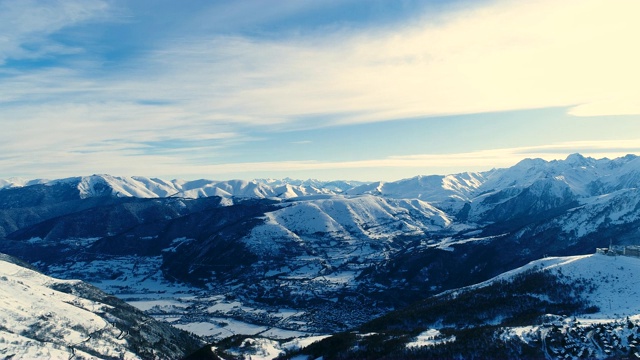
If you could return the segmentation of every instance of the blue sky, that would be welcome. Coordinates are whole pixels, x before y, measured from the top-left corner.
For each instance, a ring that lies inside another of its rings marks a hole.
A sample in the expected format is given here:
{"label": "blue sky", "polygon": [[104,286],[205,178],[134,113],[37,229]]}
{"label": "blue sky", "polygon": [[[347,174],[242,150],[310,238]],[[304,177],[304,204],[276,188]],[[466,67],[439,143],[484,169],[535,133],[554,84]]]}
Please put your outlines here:
{"label": "blue sky", "polygon": [[640,83],[640,50],[635,45],[640,29],[640,3],[635,0],[430,1],[406,0],[318,0],[152,1],[96,0],[24,1],[0,0],[0,173],[0,177],[54,178],[101,173],[183,179],[294,178],[392,180],[418,175],[453,173],[511,166],[527,156],[559,160],[576,151],[597,158],[640,153],[640,101],[636,85]]}

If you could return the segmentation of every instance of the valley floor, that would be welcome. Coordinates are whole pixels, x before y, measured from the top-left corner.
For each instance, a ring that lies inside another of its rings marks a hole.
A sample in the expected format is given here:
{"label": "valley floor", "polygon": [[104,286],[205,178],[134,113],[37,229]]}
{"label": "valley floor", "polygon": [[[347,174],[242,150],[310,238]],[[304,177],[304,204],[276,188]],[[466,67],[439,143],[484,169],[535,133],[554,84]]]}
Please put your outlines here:
{"label": "valley floor", "polygon": [[[186,330],[213,342],[235,335],[258,335],[274,339],[304,338],[321,335],[313,332],[297,330],[305,327],[304,322],[295,319],[305,314],[303,311],[279,307],[266,308],[262,303],[260,307],[250,304],[244,304],[234,299],[222,289],[206,289],[167,281],[159,269],[162,261],[161,257],[145,257],[124,256],[88,262],[79,262],[47,267],[51,276],[61,278],[77,278],[81,277],[107,293],[112,294],[159,320],[167,322],[181,329]],[[106,281],[104,275],[114,271],[118,269],[114,279]]]}

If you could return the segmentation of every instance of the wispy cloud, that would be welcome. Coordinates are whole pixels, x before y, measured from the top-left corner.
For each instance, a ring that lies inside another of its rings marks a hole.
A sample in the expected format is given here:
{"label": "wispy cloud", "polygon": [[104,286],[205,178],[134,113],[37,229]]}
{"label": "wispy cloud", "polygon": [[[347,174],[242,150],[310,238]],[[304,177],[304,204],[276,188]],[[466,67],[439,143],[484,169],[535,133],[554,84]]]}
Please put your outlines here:
{"label": "wispy cloud", "polygon": [[[640,26],[634,15],[640,11],[640,3],[633,0],[574,0],[564,1],[539,0],[527,2],[500,1],[484,7],[459,11],[437,22],[415,22],[385,30],[347,29],[273,39],[193,34],[163,44],[161,48],[128,65],[120,72],[96,79],[82,72],[46,74],[46,78],[56,76],[58,87],[22,76],[21,81],[27,88],[38,85],[39,91],[92,91],[86,95],[103,100],[145,99],[176,102],[197,117],[213,121],[243,122],[259,125],[287,124],[301,126],[318,126],[317,121],[306,125],[307,116],[324,114],[331,119],[321,125],[388,120],[411,117],[484,112],[583,104],[571,113],[578,115],[592,114],[593,107],[606,102],[609,114],[614,113],[614,105],[620,105],[622,113],[637,112],[637,107],[627,106],[640,79],[640,53],[633,45]],[[13,94],[31,95],[16,85],[10,88]]]}
{"label": "wispy cloud", "polygon": [[63,28],[99,18],[106,17],[107,3],[99,0],[81,0],[47,1],[27,0],[21,1],[1,0],[0,5],[0,44],[0,65],[8,59],[30,59],[53,55],[76,53],[83,50],[49,39],[48,37]]}
{"label": "wispy cloud", "polygon": [[[415,23],[383,31],[348,30],[271,40],[232,36],[177,43],[153,54],[154,68],[163,70],[158,82],[175,84],[183,89],[195,108],[217,113],[233,115],[255,124],[288,124],[292,126],[315,126],[304,122],[309,115],[325,114],[330,120],[322,125],[389,120],[411,117],[485,112],[582,104],[571,113],[577,115],[594,114],[593,108],[598,102],[607,101],[607,114],[637,112],[637,108],[620,101],[635,96],[635,86],[640,80],[636,64],[640,62],[640,52],[632,46],[640,27],[634,15],[640,10],[640,3],[632,0],[602,1],[598,0],[562,1],[539,0],[530,2],[501,1],[486,7],[455,13],[437,23]],[[175,95],[153,91],[160,97]]]}
{"label": "wispy cloud", "polygon": [[[0,1],[0,112],[1,116],[0,153],[13,156],[0,162],[7,173],[22,175],[40,172],[99,172],[161,174],[221,174],[242,173],[257,169],[306,170],[387,167],[425,168],[458,165],[501,166],[538,151],[548,158],[555,148],[497,150],[448,155],[425,155],[350,162],[305,161],[240,163],[223,161],[226,146],[255,140],[253,131],[273,132],[419,117],[552,107],[573,107],[569,114],[577,116],[640,114],[635,87],[640,81],[640,52],[634,45],[640,32],[640,2],[633,0],[549,0],[484,2],[438,17],[377,29],[370,27],[335,27],[320,31],[291,33],[281,37],[235,35],[203,32],[179,33],[153,41],[154,46],[119,64],[105,66],[105,60],[78,45],[51,37],[58,31],[92,21],[104,21],[117,12],[105,1]],[[45,67],[27,69],[6,65],[17,59],[46,59],[76,54],[63,62],[54,62]],[[297,2],[286,2],[286,14],[295,14],[302,6]],[[249,3],[230,7],[230,12],[245,13]],[[566,149],[558,149],[558,154],[566,155]],[[278,17],[273,11],[265,17]]]}

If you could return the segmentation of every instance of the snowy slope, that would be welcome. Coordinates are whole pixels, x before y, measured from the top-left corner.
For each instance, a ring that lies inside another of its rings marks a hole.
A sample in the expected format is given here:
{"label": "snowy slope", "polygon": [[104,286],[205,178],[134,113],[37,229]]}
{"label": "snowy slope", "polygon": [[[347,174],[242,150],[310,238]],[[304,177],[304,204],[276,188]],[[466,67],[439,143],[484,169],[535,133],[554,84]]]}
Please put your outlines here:
{"label": "snowy slope", "polygon": [[595,254],[593,255],[551,259],[551,263],[547,263],[544,258],[536,263],[544,270],[548,270],[563,277],[568,282],[576,283],[583,279],[590,281],[595,286],[593,290],[584,294],[589,303],[599,308],[598,312],[585,316],[594,319],[602,318],[609,319],[629,316],[640,315],[640,301],[629,301],[640,297],[640,259],[626,256],[610,256]]}
{"label": "snowy slope", "polygon": [[[386,241],[401,235],[423,235],[428,231],[435,231],[444,229],[451,223],[451,219],[443,212],[427,203],[419,200],[404,200],[386,199],[371,195],[345,197],[347,196],[323,196],[305,197],[283,203],[281,209],[266,214],[264,223],[254,228],[249,236],[243,240],[256,253],[276,251],[289,243],[296,243],[313,248],[317,246],[317,238],[344,242],[341,246],[332,250],[352,254],[357,250],[345,250],[342,246],[350,248],[349,243],[355,241],[352,245],[361,248],[368,242]],[[378,250],[369,248],[369,252],[381,255]]]}
{"label": "snowy slope", "polygon": [[[118,300],[109,305],[81,295],[92,290],[79,281],[54,279],[1,258],[0,263],[0,334],[0,356],[4,358],[73,358],[115,358],[138,359],[151,355],[154,350],[150,343],[146,343],[147,348],[137,346],[146,341],[134,338],[133,332],[136,328],[140,336],[143,331],[140,324],[137,328],[131,326],[138,320],[154,321],[132,311],[126,306],[119,307]],[[156,356],[163,358],[170,358],[186,354],[178,352],[162,353],[163,348],[159,347]],[[176,339],[167,336],[166,342],[170,344]]]}
{"label": "snowy slope", "polygon": [[583,295],[590,304],[598,307],[598,311],[583,317],[591,319],[612,319],[630,316],[640,315],[640,301],[629,301],[640,297],[640,258],[625,256],[610,256],[599,254],[578,256],[562,257],[551,257],[534,261],[520,268],[507,272],[485,282],[455,291],[468,291],[487,286],[497,281],[510,279],[517,275],[530,270],[541,271],[546,271],[560,278],[564,282],[569,284],[582,283],[587,283],[591,285],[588,290],[584,291]]}
{"label": "snowy slope", "polygon": [[0,189],[21,187],[34,185],[48,183],[50,180],[43,179],[27,180],[19,178],[10,178],[6,179],[0,179]]}
{"label": "snowy slope", "polygon": [[389,198],[412,199],[421,199],[425,201],[437,202],[441,202],[449,200],[459,200],[466,201],[470,200],[470,196],[486,181],[486,176],[491,174],[495,171],[491,171],[484,173],[465,173],[442,176],[441,175],[419,176],[394,182],[377,182],[356,187],[347,191],[347,194],[357,195],[360,194],[371,194]]}
{"label": "snowy slope", "polygon": [[[0,261],[0,297],[2,305],[2,329],[0,333],[0,340],[6,347],[1,354],[6,357],[13,355],[19,358],[38,357],[68,357],[74,353],[73,348],[83,348],[107,356],[117,357],[121,354],[128,358],[137,358],[137,356],[126,349],[126,340],[118,338],[121,332],[110,324],[107,318],[96,314],[105,311],[105,305],[55,290],[52,285],[64,282],[54,280],[38,273],[4,261]],[[86,352],[78,350],[77,356],[89,357]],[[63,281],[73,285],[74,281]]]}
{"label": "snowy slope", "polygon": [[582,236],[596,232],[600,227],[610,227],[621,226],[625,224],[632,224],[640,220],[640,212],[637,211],[640,207],[640,188],[631,188],[627,189],[617,190],[607,194],[581,199],[581,204],[564,215],[554,220],[554,222],[557,226],[562,228],[565,233],[573,233],[578,236]]}
{"label": "snowy slope", "polygon": [[581,314],[572,317],[548,315],[547,321],[541,324],[532,324],[528,326],[506,327],[497,332],[496,336],[502,341],[519,341],[540,351],[547,358],[563,358],[568,359],[591,358],[640,358],[640,304],[637,300],[640,295],[640,257],[593,255],[551,258],[533,262],[524,267],[502,275],[498,278],[508,278],[529,269],[550,272],[567,284],[583,284],[582,297],[597,310],[593,313]]}
{"label": "snowy slope", "polygon": [[481,192],[490,192],[508,188],[520,188],[529,186],[539,180],[553,178],[566,184],[575,195],[585,197],[603,194],[619,189],[638,186],[640,179],[640,158],[634,155],[630,155],[612,160],[606,159],[595,159],[576,154],[572,154],[564,160],[547,161],[540,159],[525,159],[512,167],[487,174],[486,179],[477,189]]}

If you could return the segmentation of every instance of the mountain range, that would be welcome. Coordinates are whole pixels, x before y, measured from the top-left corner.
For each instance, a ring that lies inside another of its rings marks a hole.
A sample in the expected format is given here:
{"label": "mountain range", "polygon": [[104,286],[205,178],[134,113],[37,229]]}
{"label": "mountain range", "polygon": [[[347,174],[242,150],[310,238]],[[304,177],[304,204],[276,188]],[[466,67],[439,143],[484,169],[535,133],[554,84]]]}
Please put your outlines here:
{"label": "mountain range", "polygon": [[218,343],[231,336],[255,336],[273,341],[346,331],[364,326],[375,319],[450,290],[472,286],[544,258],[583,255],[610,245],[638,245],[640,218],[640,159],[635,154],[615,159],[594,159],[575,154],[562,161],[526,159],[509,168],[449,175],[419,176],[394,182],[319,181],[315,180],[191,181],[97,175],[56,180],[0,180],[0,251],[24,259],[46,274],[65,279],[81,279],[132,304],[154,317]]}

